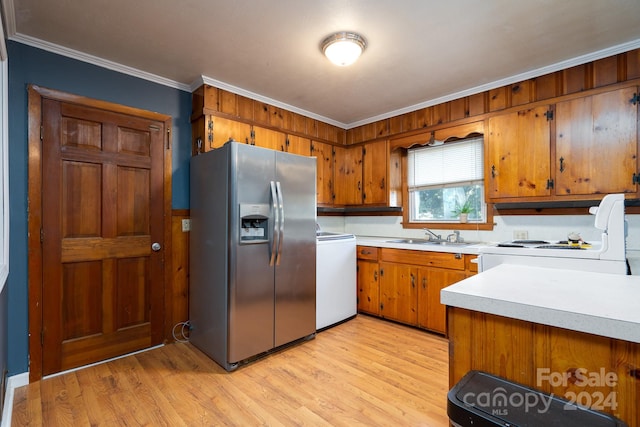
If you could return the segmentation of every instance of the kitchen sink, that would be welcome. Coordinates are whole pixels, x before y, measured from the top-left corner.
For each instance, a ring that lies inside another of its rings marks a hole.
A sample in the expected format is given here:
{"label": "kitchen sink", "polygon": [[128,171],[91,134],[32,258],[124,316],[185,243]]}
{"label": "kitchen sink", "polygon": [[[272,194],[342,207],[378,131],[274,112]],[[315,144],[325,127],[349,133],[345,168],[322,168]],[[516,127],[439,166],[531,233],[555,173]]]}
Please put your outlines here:
{"label": "kitchen sink", "polygon": [[432,245],[450,246],[457,247],[468,246],[478,244],[478,242],[465,241],[463,242],[452,242],[444,240],[432,240],[416,238],[417,239],[408,238],[404,239],[400,239],[386,240],[387,243],[419,244]]}
{"label": "kitchen sink", "polygon": [[421,239],[417,238],[417,239],[408,238],[406,239],[400,239],[388,240],[385,242],[390,243],[395,243],[414,244],[420,244],[433,243],[433,242],[426,239]]}

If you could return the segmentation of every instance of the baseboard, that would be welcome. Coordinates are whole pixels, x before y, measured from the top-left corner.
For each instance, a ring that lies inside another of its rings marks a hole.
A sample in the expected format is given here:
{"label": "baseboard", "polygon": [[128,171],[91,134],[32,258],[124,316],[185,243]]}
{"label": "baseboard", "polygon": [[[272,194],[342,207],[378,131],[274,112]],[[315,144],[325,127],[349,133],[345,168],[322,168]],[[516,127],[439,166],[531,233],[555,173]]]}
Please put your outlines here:
{"label": "baseboard", "polygon": [[0,427],[7,427],[11,426],[13,403],[14,397],[14,393],[15,389],[29,384],[29,372],[19,374],[8,377],[7,382],[7,388],[5,396],[4,407],[1,420]]}

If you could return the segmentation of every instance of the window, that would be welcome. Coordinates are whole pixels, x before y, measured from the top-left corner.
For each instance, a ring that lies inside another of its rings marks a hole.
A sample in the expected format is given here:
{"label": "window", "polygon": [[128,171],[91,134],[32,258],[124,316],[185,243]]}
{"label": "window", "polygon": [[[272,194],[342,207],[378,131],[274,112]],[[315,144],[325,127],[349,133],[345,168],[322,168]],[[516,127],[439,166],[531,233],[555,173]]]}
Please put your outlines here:
{"label": "window", "polygon": [[468,211],[468,222],[486,222],[486,206],[484,198],[483,137],[476,137],[445,143],[438,143],[423,147],[408,150],[408,172],[407,179],[409,194],[409,222],[433,222],[451,223],[460,221],[460,212]]}

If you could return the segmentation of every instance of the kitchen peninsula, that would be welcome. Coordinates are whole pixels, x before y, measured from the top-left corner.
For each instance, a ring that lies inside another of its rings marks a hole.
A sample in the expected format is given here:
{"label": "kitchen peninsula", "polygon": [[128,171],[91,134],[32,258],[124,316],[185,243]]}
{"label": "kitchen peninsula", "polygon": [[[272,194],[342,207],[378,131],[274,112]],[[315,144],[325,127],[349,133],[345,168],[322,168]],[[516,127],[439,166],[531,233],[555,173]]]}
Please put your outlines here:
{"label": "kitchen peninsula", "polygon": [[453,387],[469,370],[481,370],[547,393],[563,397],[575,403],[612,414],[633,427],[640,427],[640,410],[637,403],[640,398],[640,312],[638,305],[640,298],[640,277],[512,265],[505,264],[468,278],[442,290],[441,302],[447,306],[450,347],[450,386]]}

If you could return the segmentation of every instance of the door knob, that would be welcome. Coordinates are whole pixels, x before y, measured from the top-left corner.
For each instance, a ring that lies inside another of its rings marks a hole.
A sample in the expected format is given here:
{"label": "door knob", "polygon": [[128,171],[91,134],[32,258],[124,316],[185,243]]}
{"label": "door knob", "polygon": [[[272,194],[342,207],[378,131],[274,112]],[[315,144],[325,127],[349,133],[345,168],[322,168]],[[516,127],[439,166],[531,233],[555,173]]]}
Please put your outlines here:
{"label": "door knob", "polygon": [[151,245],[151,249],[156,252],[160,250],[161,248],[161,244],[157,242],[155,242]]}

